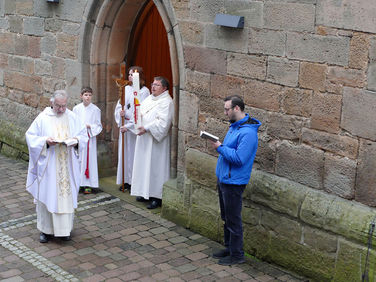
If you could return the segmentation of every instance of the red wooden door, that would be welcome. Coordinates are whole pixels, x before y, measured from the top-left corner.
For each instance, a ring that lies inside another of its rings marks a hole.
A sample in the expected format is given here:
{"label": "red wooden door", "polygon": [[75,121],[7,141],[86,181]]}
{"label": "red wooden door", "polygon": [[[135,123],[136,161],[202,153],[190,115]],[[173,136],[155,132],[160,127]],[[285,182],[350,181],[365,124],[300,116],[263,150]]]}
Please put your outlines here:
{"label": "red wooden door", "polygon": [[128,50],[127,67],[135,65],[140,66],[144,69],[146,80],[146,85],[149,89],[154,77],[157,76],[164,76],[170,81],[170,94],[172,95],[171,84],[172,86],[172,74],[169,47],[166,31],[161,18],[156,7],[152,1],[149,1],[145,6],[138,18],[137,25],[133,28],[133,32],[131,38]]}

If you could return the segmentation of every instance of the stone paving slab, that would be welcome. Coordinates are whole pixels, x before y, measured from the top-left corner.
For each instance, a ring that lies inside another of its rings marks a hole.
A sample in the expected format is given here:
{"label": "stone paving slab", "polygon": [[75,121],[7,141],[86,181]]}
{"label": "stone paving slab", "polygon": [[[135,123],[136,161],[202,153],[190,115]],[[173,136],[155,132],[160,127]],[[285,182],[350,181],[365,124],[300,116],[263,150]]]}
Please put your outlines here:
{"label": "stone paving slab", "polygon": [[216,260],[211,258],[212,248],[221,248],[219,244],[191,231],[176,225],[160,217],[158,213],[148,211],[138,203],[122,200],[106,192],[88,195],[79,194],[79,205],[76,211],[74,228],[71,241],[67,242],[54,238],[45,245],[38,242],[39,233],[36,227],[36,214],[32,198],[25,190],[27,163],[0,156],[0,281],[307,281],[269,264],[248,258],[246,264],[231,267],[218,265]]}

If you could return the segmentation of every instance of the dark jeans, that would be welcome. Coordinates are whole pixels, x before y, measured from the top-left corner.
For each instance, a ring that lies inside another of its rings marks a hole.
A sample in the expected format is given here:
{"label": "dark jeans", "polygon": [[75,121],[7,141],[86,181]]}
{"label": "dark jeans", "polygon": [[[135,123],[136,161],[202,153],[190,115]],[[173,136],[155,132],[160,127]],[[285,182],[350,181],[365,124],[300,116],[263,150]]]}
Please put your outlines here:
{"label": "dark jeans", "polygon": [[247,185],[238,185],[224,184],[218,182],[217,185],[218,189],[221,217],[224,222],[224,243],[225,247],[229,250],[231,257],[240,258],[244,258],[243,243],[243,233],[241,213],[242,207],[242,194],[246,186]]}

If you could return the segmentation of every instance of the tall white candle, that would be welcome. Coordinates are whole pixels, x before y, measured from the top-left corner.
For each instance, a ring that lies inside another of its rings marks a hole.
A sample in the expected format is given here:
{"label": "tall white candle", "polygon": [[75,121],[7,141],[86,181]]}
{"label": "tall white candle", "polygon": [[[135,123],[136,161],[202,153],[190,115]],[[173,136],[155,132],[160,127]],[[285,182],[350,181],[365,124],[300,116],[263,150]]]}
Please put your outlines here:
{"label": "tall white candle", "polygon": [[140,89],[140,84],[139,73],[135,71],[132,76],[132,81],[133,91],[138,93],[139,93]]}

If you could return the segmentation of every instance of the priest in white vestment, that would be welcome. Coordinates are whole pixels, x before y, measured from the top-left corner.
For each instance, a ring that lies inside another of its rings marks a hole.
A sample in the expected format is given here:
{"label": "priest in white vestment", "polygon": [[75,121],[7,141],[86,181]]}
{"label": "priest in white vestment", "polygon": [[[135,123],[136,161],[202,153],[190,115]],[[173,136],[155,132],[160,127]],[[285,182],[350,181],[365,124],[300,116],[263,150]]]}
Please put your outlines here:
{"label": "priest in white vestment", "polygon": [[149,201],[147,208],[152,209],[156,208],[161,205],[163,185],[170,177],[170,131],[172,123],[174,109],[172,99],[168,91],[169,84],[166,78],[162,77],[155,77],[152,86],[152,94],[144,100],[140,107],[142,126],[138,128],[139,132],[136,140],[131,195],[137,196],[137,201]]}
{"label": "priest in white vestment", "polygon": [[70,234],[73,228],[74,209],[77,208],[77,199],[80,177],[80,155],[85,148],[88,140],[85,126],[74,113],[66,108],[68,99],[68,94],[63,90],[56,90],[51,99],[52,107],[45,108],[32,123],[26,133],[26,139],[29,151],[29,163],[26,187],[28,192],[31,193],[36,204],[37,218],[37,227],[40,232],[40,243],[46,243],[53,236],[62,238],[62,240],[70,240]]}
{"label": "priest in white vestment", "polygon": [[[116,123],[119,128],[118,151],[118,158],[117,173],[116,184],[120,185],[119,190],[122,190],[122,185],[123,173],[124,175],[124,184],[125,190],[130,190],[132,180],[132,176],[134,157],[136,138],[137,137],[134,125],[134,87],[129,85],[125,87],[125,102],[124,111],[121,110],[122,107],[119,100],[117,103],[114,114]],[[133,81],[132,76],[135,70],[139,73],[140,81],[140,90],[138,95],[139,101],[142,105],[143,100],[150,95],[150,91],[145,85],[144,73],[142,68],[137,66],[132,66],[129,70],[128,80],[132,82]],[[124,172],[122,169],[122,132],[124,132]],[[124,126],[122,126],[121,117],[124,116]]]}
{"label": "priest in white vestment", "polygon": [[85,194],[90,194],[91,192],[99,187],[98,178],[97,150],[97,141],[96,136],[99,135],[102,130],[101,117],[101,112],[99,108],[92,103],[92,99],[93,91],[90,87],[84,87],[81,91],[81,98],[83,102],[77,105],[73,108],[73,112],[79,117],[82,122],[86,125],[88,138],[89,138],[86,149],[83,153],[81,157],[81,171],[80,186],[83,187]]}

